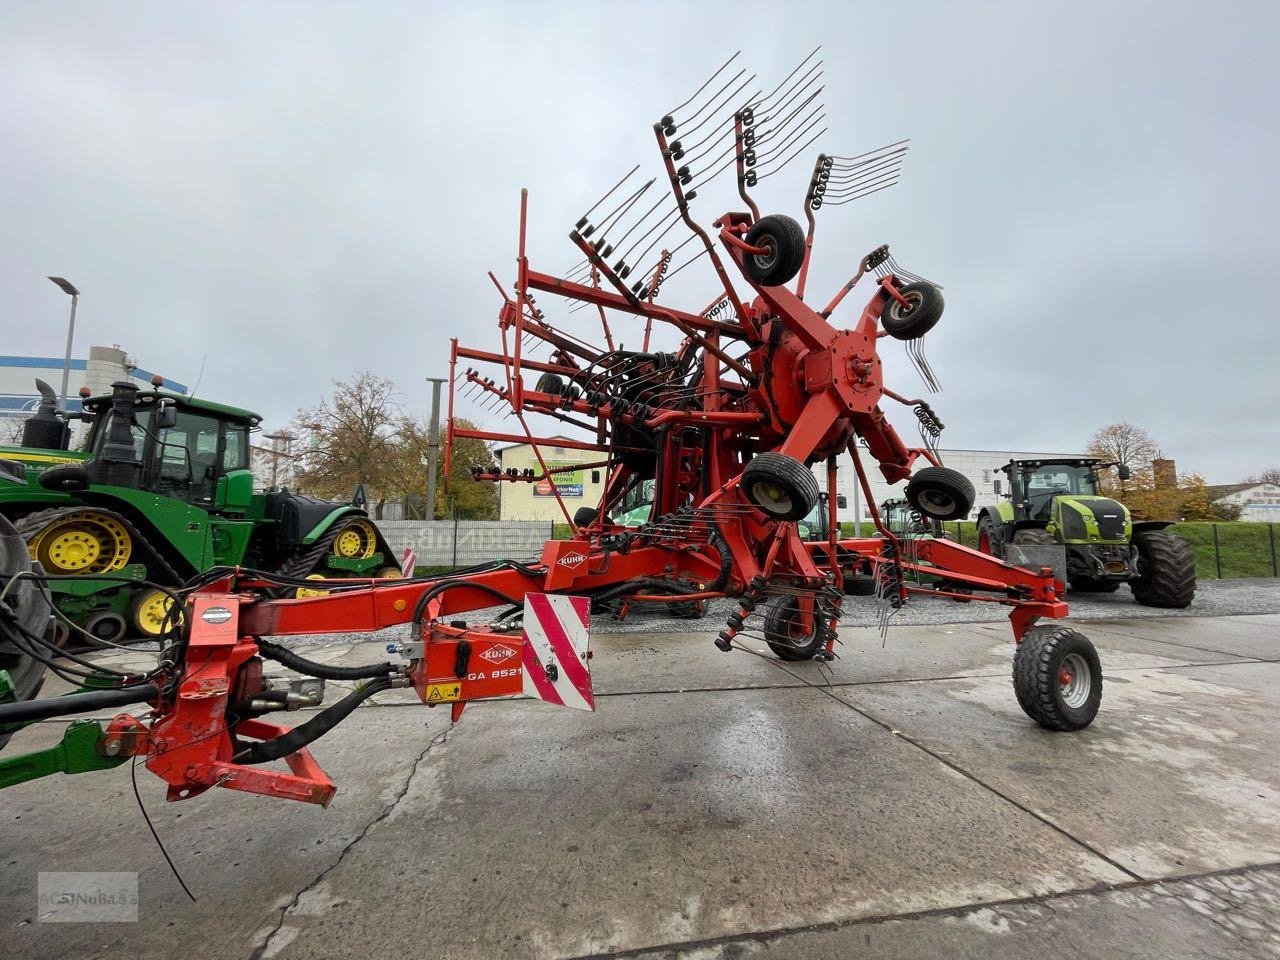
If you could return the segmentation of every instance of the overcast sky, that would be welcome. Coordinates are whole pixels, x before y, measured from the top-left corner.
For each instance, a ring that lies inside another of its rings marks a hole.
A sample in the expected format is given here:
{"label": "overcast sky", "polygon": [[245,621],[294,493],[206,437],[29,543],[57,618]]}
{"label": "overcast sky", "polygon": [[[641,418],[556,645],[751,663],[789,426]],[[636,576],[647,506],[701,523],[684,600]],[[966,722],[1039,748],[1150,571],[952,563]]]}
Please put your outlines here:
{"label": "overcast sky", "polygon": [[[1280,463],[1277,214],[1280,210],[1280,3],[958,3],[394,4],[361,4],[6,3],[0,38],[1,353],[61,355],[67,299],[43,277],[61,273],[82,288],[76,345],[120,343],[145,367],[192,385],[205,364],[200,395],[260,410],[274,426],[324,396],[331,381],[367,369],[394,380],[411,410],[426,411],[429,376],[446,375],[449,336],[495,350],[497,294],[484,272],[512,281],[519,187],[530,188],[530,253],[535,269],[560,272],[576,262],[566,234],[580,213],[634,162],[650,176],[659,169],[650,125],[737,48],[767,91],[818,43],[823,43],[829,133],[758,194],[763,209],[797,216],[815,151],[850,154],[910,136],[902,182],[872,198],[821,212],[810,290],[823,303],[870,247],[888,241],[901,264],[944,285],[947,311],[927,352],[945,387],[936,405],[947,426],[943,445],[997,449],[1081,449],[1096,427],[1121,419],[1145,426],[1182,468],[1224,483]],[[691,267],[663,300],[696,311],[715,290],[713,275]],[[885,349],[889,385],[916,395],[920,384],[895,342]],[[732,206],[725,186],[694,204],[704,224]],[[836,317],[851,325],[868,292],[859,288]],[[638,347],[639,336],[621,320],[622,339]],[[541,297],[552,320],[566,311]]]}

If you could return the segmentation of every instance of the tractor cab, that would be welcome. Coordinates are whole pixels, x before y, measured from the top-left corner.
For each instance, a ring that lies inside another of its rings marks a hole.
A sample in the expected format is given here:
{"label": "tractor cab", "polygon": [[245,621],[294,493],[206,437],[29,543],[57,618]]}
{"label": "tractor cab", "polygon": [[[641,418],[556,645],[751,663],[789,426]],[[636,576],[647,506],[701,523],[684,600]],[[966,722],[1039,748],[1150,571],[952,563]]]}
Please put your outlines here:
{"label": "tractor cab", "polygon": [[191,504],[209,512],[244,512],[251,503],[253,482],[251,469],[249,436],[262,420],[258,414],[235,407],[171,394],[159,390],[139,391],[131,382],[114,383],[112,395],[84,399],[85,416],[91,424],[85,447],[103,477],[94,481],[134,488]]}
{"label": "tractor cab", "polygon": [[1054,497],[1062,495],[1095,497],[1099,495],[1099,469],[1105,466],[1099,458],[1011,461],[1001,469],[1008,479],[1010,498],[1018,519],[1048,520],[1052,518]]}

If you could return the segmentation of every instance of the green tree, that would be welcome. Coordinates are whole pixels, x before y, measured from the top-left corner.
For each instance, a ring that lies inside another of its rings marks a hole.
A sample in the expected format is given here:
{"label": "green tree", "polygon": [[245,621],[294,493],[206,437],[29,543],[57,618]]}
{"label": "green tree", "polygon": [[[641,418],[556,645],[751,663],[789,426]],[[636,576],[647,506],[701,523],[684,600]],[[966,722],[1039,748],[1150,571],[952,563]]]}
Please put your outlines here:
{"label": "green tree", "polygon": [[[484,441],[472,438],[456,438],[452,448],[451,468],[447,492],[444,474],[443,430],[442,426],[441,451],[437,468],[437,485],[434,518],[441,519],[452,516],[452,509],[456,507],[458,517],[465,519],[496,519],[498,515],[498,500],[496,484],[489,481],[476,481],[471,478],[472,466],[490,467],[494,461],[492,452]],[[397,422],[395,434],[398,461],[394,471],[397,487],[418,507],[421,515],[426,493],[429,456],[429,425],[427,421],[404,417]],[[461,417],[454,422],[458,428],[475,430],[477,426]]]}

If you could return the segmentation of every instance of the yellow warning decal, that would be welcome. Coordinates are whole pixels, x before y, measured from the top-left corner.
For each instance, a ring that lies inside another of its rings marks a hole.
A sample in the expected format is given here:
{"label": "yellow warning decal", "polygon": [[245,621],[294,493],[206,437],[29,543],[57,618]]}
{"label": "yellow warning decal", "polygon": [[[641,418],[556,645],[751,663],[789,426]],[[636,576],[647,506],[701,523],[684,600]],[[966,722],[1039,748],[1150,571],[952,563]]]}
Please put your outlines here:
{"label": "yellow warning decal", "polygon": [[426,694],[423,701],[429,704],[459,700],[461,692],[461,683],[455,682],[428,684],[426,688]]}

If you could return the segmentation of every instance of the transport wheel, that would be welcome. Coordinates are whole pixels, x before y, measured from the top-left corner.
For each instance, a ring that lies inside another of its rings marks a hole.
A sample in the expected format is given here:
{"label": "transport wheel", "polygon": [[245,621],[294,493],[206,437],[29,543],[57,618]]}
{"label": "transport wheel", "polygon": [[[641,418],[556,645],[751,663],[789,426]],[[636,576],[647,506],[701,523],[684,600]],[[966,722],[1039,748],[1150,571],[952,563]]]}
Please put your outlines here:
{"label": "transport wheel", "polygon": [[376,569],[374,577],[378,579],[403,579],[403,574],[400,568],[395,566],[387,566]]}
{"label": "transport wheel", "polygon": [[819,485],[811,470],[797,460],[783,454],[767,452],[756,455],[744,469],[740,481],[742,489],[750,502],[772,519],[786,521],[800,520],[808,514],[818,502],[820,493]]}
{"label": "transport wheel", "polygon": [[96,639],[112,643],[118,643],[124,638],[128,626],[124,617],[114,612],[106,611],[94,614],[87,618],[82,626],[85,631]]}
{"label": "transport wheel", "polygon": [[131,599],[128,610],[128,621],[140,636],[150,639],[157,638],[182,623],[182,614],[179,610],[174,617],[170,617],[169,612],[173,605],[173,599],[163,591],[153,588],[144,588]]}
{"label": "transport wheel", "polygon": [[580,508],[574,513],[573,522],[576,527],[583,527],[588,526],[597,519],[598,511],[594,508],[585,506]]}
{"label": "transport wheel", "polygon": [[551,373],[543,373],[536,382],[535,387],[535,391],[559,395],[563,393],[564,387],[564,380],[558,375]]}
{"label": "transport wheel", "polygon": [[935,286],[926,282],[918,282],[899,287],[898,291],[907,302],[905,306],[896,299],[889,297],[881,316],[882,327],[893,337],[900,340],[913,340],[923,336],[935,326],[943,313],[944,303],[941,291]]}
{"label": "transport wheel", "polygon": [[823,631],[819,629],[819,621],[816,613],[810,617],[810,624],[807,629],[803,626],[797,596],[780,596],[771,601],[765,611],[764,636],[770,648],[780,659],[788,661],[803,661],[811,659],[825,642]]}
{"label": "transport wheel", "polygon": [[957,471],[944,467],[929,466],[917,471],[908,482],[905,493],[906,499],[920,512],[934,519],[943,520],[963,519],[971,510],[975,497],[974,487],[967,477]]}
{"label": "transport wheel", "polygon": [[32,558],[39,561],[47,573],[54,575],[99,574],[119,571],[129,562],[133,548],[132,540],[126,527],[112,516],[93,510],[80,510],[57,517],[28,540]]}
{"label": "transport wheel", "polygon": [[876,582],[874,577],[866,574],[853,574],[844,576],[843,586],[845,594],[851,596],[871,596],[875,595]]}
{"label": "transport wheel", "polygon": [[783,215],[771,215],[762,218],[755,223],[746,235],[745,242],[752,246],[769,248],[770,252],[766,254],[747,254],[744,258],[745,271],[751,280],[762,286],[777,286],[789,282],[799,271],[804,259],[806,243],[806,234],[796,220]]}
{"label": "transport wheel", "polygon": [[371,522],[361,517],[350,521],[339,531],[333,542],[333,554],[346,559],[366,559],[374,555],[377,548],[377,531]]}
{"label": "transport wheel", "polygon": [[1098,579],[1090,577],[1081,576],[1070,579],[1070,588],[1077,592],[1112,593],[1117,591],[1121,585],[1120,581]]}
{"label": "transport wheel", "polygon": [[1195,595],[1196,581],[1195,557],[1190,544],[1178,535],[1162,530],[1134,533],[1133,542],[1138,551],[1137,569],[1139,577],[1130,583],[1134,598],[1143,605],[1168,608],[1187,608]]}
{"label": "transport wheel", "polygon": [[[294,592],[295,598],[301,599],[328,596],[330,591],[321,588],[305,587],[297,587]],[[308,575],[304,578],[309,581],[322,581],[326,579],[324,575],[316,573]]]}
{"label": "transport wheel", "polygon": [[979,552],[993,556],[998,556],[995,550],[995,543],[993,535],[993,525],[989,517],[983,516],[977,521],[977,548]]}
{"label": "transport wheel", "polygon": [[1071,628],[1060,624],[1035,626],[1026,633],[1016,652],[1013,665],[1013,685],[1018,702],[1027,715],[1045,728],[1060,731],[1081,730],[1093,721],[1101,703],[1103,679],[1099,658],[1093,644],[1083,635]]}

